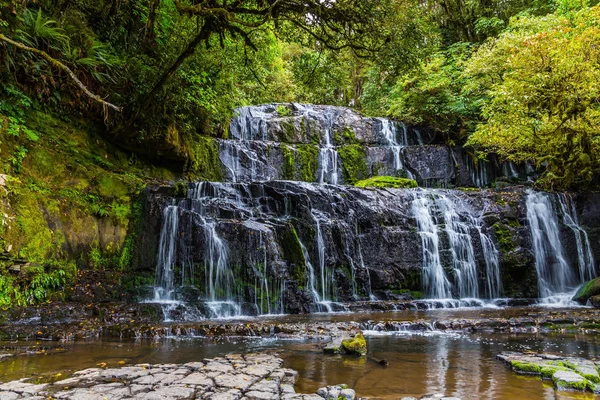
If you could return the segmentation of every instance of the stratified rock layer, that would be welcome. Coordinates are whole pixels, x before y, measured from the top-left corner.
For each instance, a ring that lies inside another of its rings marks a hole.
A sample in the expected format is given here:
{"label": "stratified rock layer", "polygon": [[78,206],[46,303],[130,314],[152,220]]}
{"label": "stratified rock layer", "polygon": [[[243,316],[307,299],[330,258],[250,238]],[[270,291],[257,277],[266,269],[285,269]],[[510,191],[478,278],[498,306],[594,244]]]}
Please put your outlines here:
{"label": "stratified rock layer", "polygon": [[123,399],[158,400],[200,399],[205,400],[319,400],[331,398],[330,394],[334,392],[346,400],[354,400],[355,394],[353,390],[338,386],[320,389],[318,394],[297,394],[293,386],[298,375],[296,371],[282,367],[283,360],[276,355],[260,354],[249,354],[245,355],[232,355],[183,364],[143,364],[118,368],[92,368],[75,372],[72,377],[49,384],[32,384],[22,380],[0,384],[0,399],[6,400],[19,399],[41,400],[48,398],[76,400],[119,400]]}
{"label": "stratified rock layer", "polygon": [[600,393],[600,378],[598,368],[600,367],[600,363],[577,357],[567,357],[548,354],[527,354],[515,352],[507,352],[499,354],[498,358],[506,363],[514,371],[519,374],[540,376],[543,379],[552,380],[556,389],[570,391],[590,391],[596,393]]}

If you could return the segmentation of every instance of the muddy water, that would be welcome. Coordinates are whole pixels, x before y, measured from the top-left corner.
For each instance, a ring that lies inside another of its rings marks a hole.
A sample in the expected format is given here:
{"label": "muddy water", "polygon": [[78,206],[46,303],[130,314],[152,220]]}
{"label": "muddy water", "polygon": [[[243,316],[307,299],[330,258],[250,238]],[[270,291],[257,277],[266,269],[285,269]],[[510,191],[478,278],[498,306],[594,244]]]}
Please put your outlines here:
{"label": "muddy water", "polygon": [[[591,394],[558,393],[549,385],[537,379],[517,376],[494,357],[501,351],[541,351],[600,359],[600,337],[588,335],[561,334],[465,334],[436,332],[424,334],[395,333],[383,335],[375,332],[366,332],[369,351],[368,357],[326,356],[320,351],[319,342],[304,340],[244,339],[231,338],[217,341],[199,338],[162,340],[158,342],[148,341],[94,341],[63,344],[38,342],[0,343],[8,352],[32,348],[39,351],[41,346],[47,348],[50,352],[10,358],[0,362],[0,381],[42,376],[46,379],[60,372],[64,378],[74,371],[106,363],[109,367],[121,364],[190,362],[234,352],[276,351],[284,358],[286,366],[298,370],[300,375],[296,391],[308,393],[327,384],[346,383],[355,389],[360,396],[389,399],[438,392],[467,399],[496,399],[501,400],[600,399]],[[490,310],[480,309],[427,312],[351,315],[289,316],[275,319],[298,322],[320,320],[324,322],[335,320],[393,320],[428,319],[526,316],[539,311],[533,310]],[[385,358],[390,365],[382,367],[377,361]]]}

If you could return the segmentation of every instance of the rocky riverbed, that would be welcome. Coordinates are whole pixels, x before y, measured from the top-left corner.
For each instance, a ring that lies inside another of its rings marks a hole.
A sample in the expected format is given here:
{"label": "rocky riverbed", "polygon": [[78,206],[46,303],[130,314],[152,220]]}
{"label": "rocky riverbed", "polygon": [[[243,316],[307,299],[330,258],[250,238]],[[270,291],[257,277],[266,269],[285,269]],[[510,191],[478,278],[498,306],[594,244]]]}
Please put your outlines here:
{"label": "rocky riverbed", "polygon": [[0,385],[0,400],[30,399],[109,400],[134,399],[155,400],[195,399],[212,400],[320,400],[324,399],[351,400],[355,399],[355,391],[344,385],[329,386],[319,389],[316,394],[299,394],[295,392],[294,384],[298,375],[296,371],[282,367],[284,361],[276,355],[266,354],[235,354],[183,364],[140,364],[118,368],[91,368],[75,372],[71,377],[51,383],[29,383],[24,380],[8,382]]}
{"label": "rocky riverbed", "polygon": [[298,316],[283,316],[266,319],[258,318],[239,320],[205,320],[196,322],[164,323],[160,322],[162,314],[155,304],[100,304],[89,307],[81,305],[49,305],[39,308],[14,311],[0,322],[0,338],[5,340],[30,339],[49,341],[66,341],[105,338],[142,338],[159,339],[167,337],[220,337],[229,336],[310,339],[328,339],[341,336],[352,330],[399,331],[456,331],[464,333],[487,332],[533,333],[540,332],[574,332],[590,334],[600,334],[600,310],[588,308],[555,309],[527,307],[495,309],[488,313],[483,309],[474,308],[470,311],[448,310],[429,312],[410,311],[400,312],[371,312],[367,314],[354,313],[338,314],[327,321]]}

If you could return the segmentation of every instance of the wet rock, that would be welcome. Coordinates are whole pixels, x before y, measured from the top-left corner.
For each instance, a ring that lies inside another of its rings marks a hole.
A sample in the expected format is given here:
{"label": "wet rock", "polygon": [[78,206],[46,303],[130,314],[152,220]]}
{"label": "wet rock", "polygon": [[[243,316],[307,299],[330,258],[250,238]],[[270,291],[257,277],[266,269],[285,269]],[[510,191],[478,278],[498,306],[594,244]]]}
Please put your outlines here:
{"label": "wet rock", "polygon": [[332,339],[332,341],[324,346],[323,350],[325,354],[340,354],[342,351],[342,341],[346,338],[344,337],[337,337]]}
{"label": "wet rock", "polygon": [[546,354],[527,354],[515,352],[506,352],[498,355],[497,357],[511,367],[516,373],[528,375],[536,375],[544,379],[552,380],[557,390],[591,391],[596,392],[600,389],[597,385],[600,381],[597,368],[594,362],[582,358],[572,357],[568,357]]}
{"label": "wet rock", "polygon": [[[281,367],[284,361],[276,355],[266,354],[248,354],[246,355],[233,355],[184,364],[148,364],[108,369],[92,368],[76,372],[69,378],[49,384],[38,385],[29,383],[24,380],[9,382],[0,385],[0,400],[22,399],[39,400],[47,398],[78,400],[118,400],[122,399],[159,400],[199,399],[208,400],[239,400],[243,398],[248,400],[307,399],[323,398],[315,394],[311,395],[296,394],[293,385],[298,372]],[[347,400],[353,400],[355,396],[354,392],[343,385],[329,387],[328,391],[336,395],[335,400],[341,397]]]}
{"label": "wet rock", "polygon": [[[578,290],[572,299],[572,300],[585,305],[592,297],[600,295],[600,278],[596,278],[583,284]],[[598,302],[595,299],[594,302]]]}
{"label": "wet rock", "polygon": [[588,381],[576,372],[570,371],[561,371],[559,370],[554,373],[552,377],[555,385],[558,390],[566,390],[585,391],[588,386]]}
{"label": "wet rock", "polygon": [[366,341],[362,333],[357,333],[354,337],[343,340],[341,344],[344,351],[349,354],[358,355],[362,356],[367,354],[367,348]]}
{"label": "wet rock", "polygon": [[344,383],[340,385],[330,386],[319,388],[317,391],[317,395],[324,399],[331,400],[355,400],[356,394],[354,390],[348,388]]}

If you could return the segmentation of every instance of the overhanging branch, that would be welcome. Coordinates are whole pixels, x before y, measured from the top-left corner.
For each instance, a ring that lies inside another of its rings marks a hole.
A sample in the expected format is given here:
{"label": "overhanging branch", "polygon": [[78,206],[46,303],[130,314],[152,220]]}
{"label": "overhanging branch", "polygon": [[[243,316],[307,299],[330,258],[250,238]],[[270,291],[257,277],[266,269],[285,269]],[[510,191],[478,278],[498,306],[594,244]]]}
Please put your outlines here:
{"label": "overhanging branch", "polygon": [[13,40],[0,33],[0,41],[3,41],[19,49],[36,54],[44,59],[54,66],[66,72],[79,88],[90,98],[106,107],[112,108],[117,111],[121,111],[122,107],[117,106],[104,100],[100,96],[93,93],[83,84],[72,70],[66,65],[52,57],[43,51]]}

